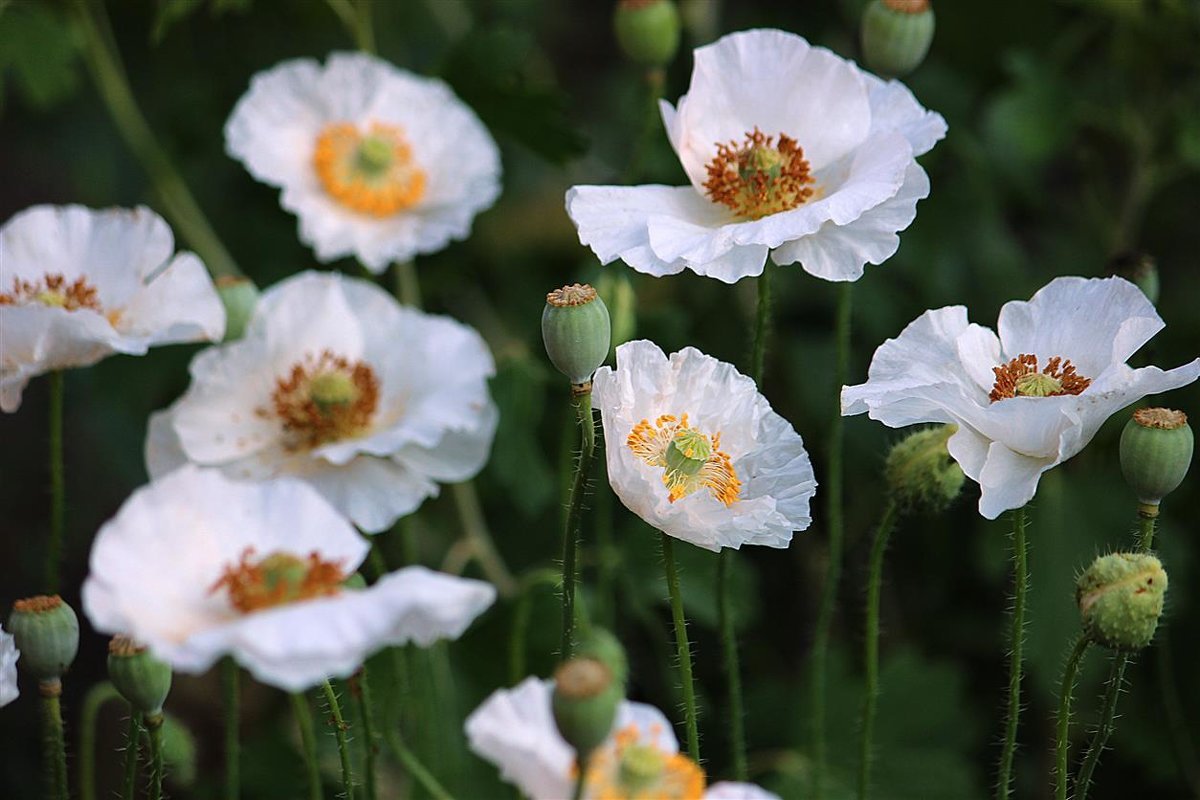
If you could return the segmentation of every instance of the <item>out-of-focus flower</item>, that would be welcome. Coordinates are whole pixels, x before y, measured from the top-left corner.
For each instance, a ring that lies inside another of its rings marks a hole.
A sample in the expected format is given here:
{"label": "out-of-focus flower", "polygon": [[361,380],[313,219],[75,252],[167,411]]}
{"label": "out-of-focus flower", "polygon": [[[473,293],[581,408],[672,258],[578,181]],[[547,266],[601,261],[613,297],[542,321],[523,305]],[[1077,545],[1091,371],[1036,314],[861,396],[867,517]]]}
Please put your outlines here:
{"label": "out-of-focus flower", "polygon": [[582,241],[606,264],[619,258],[638,271],[662,277],[686,269],[730,283],[762,273],[768,254],[777,265],[800,263],[807,272],[826,280],[851,281],[861,277],[866,263],[879,264],[897,252],[899,235],[915,218],[917,201],[929,195],[929,179],[915,160],[946,134],[943,117],[925,110],[901,82],[885,82],[823,48],[813,47],[800,36],[774,30],[753,30],[729,35],[697,50],[690,88],[675,108],[663,101],[662,112],[668,136],[692,185],[688,186],[575,186],[566,195],[566,206]]}
{"label": "out-of-focus flower", "polygon": [[498,149],[482,122],[442,81],[414,75],[368,54],[335,52],[323,66],[310,58],[286,61],[254,77],[248,92],[240,99],[225,127],[227,152],[242,162],[257,180],[281,188],[281,207],[299,216],[299,238],[313,247],[323,263],[352,254],[376,274],[390,262],[440,250],[453,240],[466,238],[475,215],[491,206],[499,195],[501,170]]}
{"label": "out-of-focus flower", "polygon": [[17,676],[17,662],[20,656],[20,651],[15,647],[14,638],[11,634],[5,632],[0,625],[0,707],[7,705],[16,699],[19,695]]}
{"label": "out-of-focus flower", "polygon": [[803,441],[788,422],[774,412],[753,381],[729,365],[689,347],[668,357],[655,344],[641,339],[616,348],[617,369],[602,367],[593,378],[595,404],[601,410],[610,483],[624,504],[652,526],[672,536],[713,551],[750,544],[787,548],[794,531],[806,529],[810,523],[809,504],[817,486]]}
{"label": "out-of-focus flower", "polygon": [[1120,278],[1090,279],[1063,276],[1050,282],[1027,301],[1011,301],[1000,310],[997,333],[968,321],[966,307],[954,306],[928,311],[875,351],[866,383],[842,388],[842,409],[845,416],[864,412],[892,428],[928,422],[958,424],[958,429],[948,441],[949,453],[982,491],[978,511],[988,519],[1024,505],[1034,496],[1041,474],[1082,451],[1108,417],[1142,397],[1182,387],[1200,378],[1200,358],[1168,372],[1155,367],[1132,369],[1125,362],[1165,325],[1151,303],[1136,286]]}
{"label": "out-of-focus flower", "polygon": [[306,480],[363,530],[374,533],[383,530],[438,491],[438,483],[470,479],[486,462],[499,414],[488,393],[487,380],[494,372],[493,360],[482,338],[472,329],[446,317],[433,316],[399,305],[389,294],[368,282],[334,274],[305,272],[264,291],[243,339],[201,351],[191,363],[192,386],[172,408],[152,416],[145,450],[150,475],[158,476],[188,461],[221,469],[229,477],[256,481],[288,474]]}
{"label": "out-of-focus flower", "polygon": [[147,208],[94,210],[73,206],[36,206],[16,214],[0,231],[0,410],[13,413],[19,408],[22,392],[30,378],[53,370],[91,365],[114,353],[143,355],[152,345],[221,339],[225,325],[225,312],[207,271],[197,256],[187,252],[175,254],[173,234],[165,221]]}
{"label": "out-of-focus flower", "polygon": [[495,599],[491,585],[411,566],[385,576],[368,589],[350,589],[344,583],[365,558],[370,544],[310,486],[291,478],[253,484],[231,481],[217,471],[186,466],[136,491],[96,536],[83,589],[84,609],[94,628],[108,633],[123,632],[145,644],[153,654],[180,672],[201,673],[227,653],[261,681],[289,691],[300,691],[325,679],[351,675],[375,650],[412,641],[425,647],[439,638],[457,638]]}

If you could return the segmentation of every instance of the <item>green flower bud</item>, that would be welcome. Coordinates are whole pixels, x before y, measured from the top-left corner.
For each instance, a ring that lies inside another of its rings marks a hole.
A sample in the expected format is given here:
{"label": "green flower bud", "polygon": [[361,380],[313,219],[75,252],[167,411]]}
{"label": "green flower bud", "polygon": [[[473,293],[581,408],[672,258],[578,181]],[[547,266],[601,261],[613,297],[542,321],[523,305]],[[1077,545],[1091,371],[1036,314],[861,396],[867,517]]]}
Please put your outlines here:
{"label": "green flower bud", "polygon": [[1114,257],[1110,262],[1111,271],[1116,275],[1126,279],[1138,286],[1152,303],[1157,304],[1160,294],[1160,284],[1156,261],[1153,256],[1140,252],[1125,252]]}
{"label": "green flower bud", "polygon": [[188,788],[194,785],[197,775],[197,747],[195,737],[182,721],[170,714],[163,714],[164,721],[162,732],[163,757],[167,767],[168,778],[179,787]]}
{"label": "green flower bud", "polygon": [[614,680],[623,687],[627,685],[629,668],[626,653],[623,646],[614,634],[605,628],[591,627],[583,634],[574,650],[574,655],[579,658],[590,658],[601,662],[611,671]]}
{"label": "green flower bud", "polygon": [[548,356],[557,369],[568,377],[573,385],[589,384],[593,373],[607,358],[610,344],[611,326],[607,308],[593,287],[583,284],[572,284],[548,293],[542,317],[543,339]]}
{"label": "green flower bud", "polygon": [[239,276],[219,276],[215,282],[218,294],[226,310],[226,327],[223,341],[227,342],[242,338],[248,323],[252,316],[259,298],[259,291],[253,282],[247,278]]}
{"label": "green flower bud", "polygon": [[56,684],[75,659],[79,644],[79,624],[75,611],[57,595],[47,596],[43,595],[16,601],[9,619],[9,632],[14,636],[16,646],[21,652],[19,666],[42,684]]}
{"label": "green flower bud", "polygon": [[929,50],[934,33],[935,19],[929,0],[872,0],[864,12],[861,29],[861,40],[864,59],[870,69],[884,76],[896,77],[908,74],[921,64]]}
{"label": "green flower bud", "polygon": [[1190,466],[1194,448],[1194,436],[1184,412],[1162,408],[1144,408],[1136,411],[1123,430],[1119,448],[1121,468],[1126,481],[1134,490],[1140,502],[1156,507],[1163,498],[1181,484]]}
{"label": "green flower bud", "polygon": [[622,51],[631,61],[646,67],[664,67],[672,61],[678,50],[681,31],[680,15],[673,0],[619,0],[614,16],[614,29],[618,43]]}
{"label": "green flower bud", "polygon": [[942,425],[916,431],[894,445],[889,452],[885,464],[885,479],[892,499],[903,512],[924,509],[935,512],[943,511],[959,494],[966,478],[958,464],[951,458],[946,444],[958,427],[954,425]]}
{"label": "green flower bud", "polygon": [[596,285],[596,289],[609,310],[611,318],[611,345],[615,347],[633,339],[636,334],[636,298],[628,270],[604,270]]}
{"label": "green flower bud", "polygon": [[1150,554],[1116,553],[1097,558],[1078,580],[1076,595],[1086,633],[1095,641],[1113,650],[1132,651],[1145,647],[1152,639],[1162,612],[1168,579],[1160,561]]}
{"label": "green flower bud", "polygon": [[143,646],[126,636],[118,635],[109,642],[108,667],[109,678],[118,691],[135,711],[147,716],[161,715],[163,705],[171,687],[172,673],[170,666],[156,658]]}
{"label": "green flower bud", "polygon": [[574,658],[563,663],[555,672],[555,684],[552,696],[552,710],[557,727],[564,740],[575,749],[580,759],[586,759],[611,733],[618,707],[623,697],[623,687],[604,663],[594,658]]}

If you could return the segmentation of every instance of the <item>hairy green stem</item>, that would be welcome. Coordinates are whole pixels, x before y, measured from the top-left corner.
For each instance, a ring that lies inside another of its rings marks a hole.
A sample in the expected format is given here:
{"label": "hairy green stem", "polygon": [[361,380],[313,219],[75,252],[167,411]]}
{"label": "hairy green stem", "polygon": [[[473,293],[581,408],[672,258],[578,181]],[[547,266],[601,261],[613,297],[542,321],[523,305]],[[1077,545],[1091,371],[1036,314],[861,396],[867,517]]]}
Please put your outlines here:
{"label": "hairy green stem", "polygon": [[415,780],[436,800],[452,800],[452,796],[445,789],[421,762],[413,751],[409,749],[396,729],[392,727],[385,731],[385,739],[393,754]]}
{"label": "hairy green stem", "polygon": [[1056,800],[1067,800],[1068,780],[1069,730],[1072,700],[1078,671],[1091,641],[1086,635],[1079,635],[1075,643],[1070,656],[1064,668],[1060,692],[1056,732]]}
{"label": "hairy green stem", "polygon": [[1138,519],[1139,529],[1137,547],[1140,552],[1147,553],[1152,550],[1155,535],[1158,510],[1158,505],[1139,504]]}
{"label": "hairy green stem", "polygon": [[687,745],[687,755],[696,762],[700,761],[697,709],[693,676],[692,654],[689,642],[677,568],[673,553],[673,541],[667,533],[660,533],[660,540],[666,580],[672,613],[684,704]]}
{"label": "hairy green stem", "polygon": [[862,706],[862,713],[860,737],[860,765],[858,781],[858,798],[866,800],[870,793],[870,781],[873,759],[873,732],[879,694],[879,630],[880,602],[883,566],[889,539],[899,515],[896,503],[889,499],[882,514],[872,542],[868,576],[864,654],[865,685]]}
{"label": "hairy green stem", "polygon": [[353,800],[354,794],[354,781],[349,749],[346,733],[348,727],[343,717],[337,695],[331,683],[327,680],[323,682],[322,690],[330,713],[330,717],[336,740],[340,758],[343,788],[343,797],[347,800]]}
{"label": "hairy green stem", "polygon": [[164,756],[162,736],[163,717],[160,713],[155,715],[143,715],[143,722],[149,734],[151,758],[151,766],[149,795],[152,800],[162,800],[163,793],[162,789],[164,777]]}
{"label": "hairy green stem", "polygon": [[1118,698],[1123,688],[1125,672],[1132,658],[1129,654],[1119,653],[1113,655],[1110,674],[1101,705],[1101,720],[1090,741],[1084,758],[1075,780],[1075,800],[1086,800],[1099,759],[1115,726],[1115,717]]}
{"label": "hairy green stem", "polygon": [[130,716],[122,785],[122,800],[134,800],[136,789],[136,782],[139,759],[141,727],[138,713],[130,705],[129,710]]}
{"label": "hairy green stem", "polygon": [[79,761],[79,787],[81,800],[96,800],[95,771],[95,751],[96,731],[100,709],[108,702],[121,697],[110,681],[103,681],[92,686],[86,695],[82,707],[79,724],[80,732]]}
{"label": "hairy green stem", "polygon": [[226,657],[221,666],[221,677],[223,701],[225,773],[225,800],[236,800],[240,795],[240,751],[239,728],[240,707],[239,684],[239,669],[235,661],[230,657]]}
{"label": "hairy green stem", "polygon": [[377,796],[376,767],[377,747],[374,725],[372,697],[367,668],[364,664],[357,677],[357,702],[363,729],[363,742],[365,754],[364,761],[364,788],[367,800],[376,800]]}
{"label": "hairy green stem", "polygon": [[595,445],[595,428],[592,407],[591,383],[572,385],[572,402],[580,429],[581,439],[580,453],[575,465],[562,541],[562,632],[560,653],[563,660],[571,656],[574,644],[576,561],[579,544],[584,502]]}
{"label": "hairy green stem", "polygon": [[63,370],[58,370],[50,374],[49,393],[49,459],[51,490],[50,526],[45,569],[46,593],[53,595],[59,592],[60,572],[65,524],[65,480],[63,442],[63,426],[65,383]]}
{"label": "hairy green stem", "polygon": [[729,576],[730,566],[735,553],[726,547],[719,553],[717,577],[719,624],[723,647],[724,665],[728,687],[730,745],[733,764],[733,779],[744,783],[749,776],[746,755],[745,717],[736,629],[731,607],[731,588]]}
{"label": "hairy green stem", "polygon": [[658,129],[660,117],[658,103],[664,89],[666,77],[665,71],[661,68],[652,67],[647,69],[644,75],[644,81],[646,96],[640,129],[634,141],[634,145],[628,162],[618,182],[622,184],[632,183],[640,175],[642,163]]}
{"label": "hairy green stem", "polygon": [[306,769],[307,781],[310,800],[322,800],[323,794],[314,725],[310,706],[307,699],[303,693],[296,692],[290,695],[294,716],[299,730]]}
{"label": "hairy green stem", "polygon": [[95,0],[83,0],[76,5],[85,47],[85,55],[94,80],[123,139],[145,169],[163,206],[164,214],[214,275],[240,275],[241,272],[206,218],[183,179],[152,132],[135,99],[119,55],[103,5]]}
{"label": "hairy green stem", "polygon": [[834,405],[835,413],[830,423],[825,495],[828,515],[828,563],[825,583],[822,591],[812,649],[811,684],[811,732],[813,755],[813,796],[818,800],[824,796],[824,780],[826,765],[825,724],[825,702],[827,690],[827,660],[832,621],[841,577],[844,523],[843,510],[843,420],[840,410],[840,393],[848,374],[853,290],[853,281],[839,284],[835,316],[835,354],[834,379],[836,396]]}
{"label": "hairy green stem", "polygon": [[1009,638],[1010,654],[1010,663],[1007,704],[1004,737],[996,790],[996,800],[1004,800],[1010,795],[1013,767],[1021,707],[1021,685],[1023,677],[1023,649],[1025,629],[1026,598],[1028,589],[1026,523],[1025,509],[1023,507],[1012,512],[1012,528],[1014,575],[1014,601]]}
{"label": "hairy green stem", "polygon": [[60,703],[61,683],[57,680],[51,682],[44,682],[40,684],[43,737],[44,774],[47,800],[67,800],[69,793],[66,763],[64,730]]}

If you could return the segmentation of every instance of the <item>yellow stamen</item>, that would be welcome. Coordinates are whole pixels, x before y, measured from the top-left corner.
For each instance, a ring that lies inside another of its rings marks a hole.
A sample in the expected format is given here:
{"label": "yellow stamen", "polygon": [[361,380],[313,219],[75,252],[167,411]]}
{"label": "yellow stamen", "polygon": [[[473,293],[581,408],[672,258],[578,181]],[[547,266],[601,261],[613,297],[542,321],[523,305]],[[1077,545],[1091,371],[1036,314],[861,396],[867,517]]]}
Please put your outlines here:
{"label": "yellow stamen", "polygon": [[1043,397],[1081,394],[1091,383],[1091,379],[1077,374],[1075,366],[1068,359],[1064,362],[1061,356],[1050,357],[1042,371],[1038,372],[1038,359],[1036,355],[1022,354],[1005,364],[994,368],[995,382],[989,396],[991,402],[1020,396]]}
{"label": "yellow stamen", "polygon": [[757,128],[746,134],[744,142],[716,143],[717,154],[706,167],[708,175],[704,188],[711,199],[728,207],[738,216],[754,219],[792,209],[806,202],[814,193],[814,179],[810,173],[810,166],[796,140],[780,132],[778,144],[773,144],[774,137],[765,135]]}
{"label": "yellow stamen", "polygon": [[381,123],[372,123],[365,135],[356,125],[349,123],[335,123],[326,127],[318,138],[314,154],[314,167],[325,191],[341,204],[355,211],[377,217],[386,217],[413,206],[423,198],[426,187],[426,175],[414,161],[411,148],[401,128]]}
{"label": "yellow stamen", "polygon": [[379,381],[371,367],[361,361],[352,362],[327,350],[319,356],[308,355],[277,380],[269,407],[256,410],[260,417],[279,419],[287,436],[287,446],[293,450],[307,450],[335,441],[357,437],[369,430],[379,397]]}
{"label": "yellow stamen", "polygon": [[588,796],[594,800],[693,800],[702,796],[706,781],[703,771],[697,764],[682,754],[665,752],[653,744],[641,742],[637,726],[631,725],[615,733],[613,747],[600,749],[593,757],[587,773]]}
{"label": "yellow stamen", "polygon": [[70,284],[62,274],[49,273],[40,279],[33,281],[24,281],[18,278],[13,278],[12,291],[7,293],[0,292],[0,305],[24,305],[35,303],[51,307],[62,308],[67,311],[76,311],[82,309],[101,310],[97,289],[89,283],[86,278],[80,277]]}
{"label": "yellow stamen", "polygon": [[716,499],[729,506],[739,499],[741,484],[733,467],[731,457],[720,449],[720,434],[706,435],[689,426],[687,413],[680,418],[673,415],[662,415],[652,424],[646,418],[636,424],[627,438],[626,444],[635,455],[651,466],[664,468],[663,481],[669,492],[668,499],[672,503],[702,488],[707,488]]}
{"label": "yellow stamen", "polygon": [[254,548],[246,548],[237,563],[226,566],[221,576],[209,590],[214,593],[226,588],[232,606],[243,614],[267,608],[337,594],[345,577],[340,562],[322,560],[315,551],[303,558],[283,552],[274,552],[259,560],[253,560]]}

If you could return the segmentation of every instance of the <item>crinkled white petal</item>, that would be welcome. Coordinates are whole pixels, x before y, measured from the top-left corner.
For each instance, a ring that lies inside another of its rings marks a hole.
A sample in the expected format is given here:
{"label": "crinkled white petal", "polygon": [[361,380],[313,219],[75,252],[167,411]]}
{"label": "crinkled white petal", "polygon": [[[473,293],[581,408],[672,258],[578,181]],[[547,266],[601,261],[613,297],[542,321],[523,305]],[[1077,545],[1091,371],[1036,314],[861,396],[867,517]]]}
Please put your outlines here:
{"label": "crinkled white petal", "polygon": [[[444,82],[403,71],[380,59],[362,53],[334,53],[323,66],[310,59],[289,60],[255,76],[247,93],[240,99],[225,127],[228,154],[242,161],[256,179],[281,188],[281,206],[299,216],[300,239],[314,247],[319,260],[326,262],[352,254],[377,274],[391,262],[442,249],[449,241],[466,238],[475,215],[493,205],[500,192],[499,150],[478,117],[458,99]],[[399,126],[410,144],[414,161],[426,175],[425,193],[413,207],[382,218],[356,212],[338,203],[325,191],[312,165],[316,142],[326,125],[349,122],[364,128],[374,122]]]}
{"label": "crinkled white petal", "polygon": [[904,135],[911,145],[914,156],[922,156],[947,134],[948,126],[942,116],[921,106],[912,93],[902,82],[895,80],[885,81],[865,71],[863,76],[868,89],[871,114],[870,134],[897,131]]}
{"label": "crinkled white petal", "polygon": [[[464,728],[472,751],[497,767],[503,780],[513,784],[532,800],[560,800],[571,796],[574,752],[558,733],[551,709],[552,681],[530,677],[511,689],[501,689],[494,692],[467,718]],[[671,754],[678,752],[678,744],[669,722],[657,708],[640,703],[621,701],[613,727],[614,732],[635,726],[639,735],[638,740]]]}
{"label": "crinkled white petal", "polygon": [[721,782],[712,785],[706,790],[702,800],[780,800],[779,796],[754,784],[733,782]]}
{"label": "crinkled white petal", "polygon": [[113,353],[141,355],[152,345],[218,339],[224,334],[225,310],[202,263],[190,252],[173,257],[174,242],[168,225],[148,208],[95,210],[73,206],[35,206],[16,215],[0,229],[0,291],[10,291],[16,280],[36,283],[51,275],[61,275],[69,285],[82,277],[95,290],[101,311],[86,308],[70,311],[37,303],[0,306],[0,409],[10,413],[19,407],[22,390],[30,378],[53,370],[90,365]]}
{"label": "crinkled white petal", "polygon": [[[817,485],[801,438],[786,420],[773,412],[752,381],[731,366],[689,347],[668,357],[652,342],[635,340],[617,348],[617,369],[602,367],[593,378],[593,399],[602,417],[609,480],[622,502],[650,525],[670,535],[713,551],[750,544],[787,548],[794,531],[806,529],[810,523],[809,504]],[[688,414],[690,426],[707,435],[721,433],[721,450],[728,453],[741,484],[741,498],[728,507],[703,488],[672,503],[662,482],[663,468],[648,465],[627,447],[627,437],[638,422],[669,414],[677,416]]]}
{"label": "crinkled white petal", "polygon": [[14,638],[11,634],[5,633],[0,625],[0,707],[7,705],[16,699],[19,695],[19,690],[17,676],[17,662],[21,652],[16,648]]}

